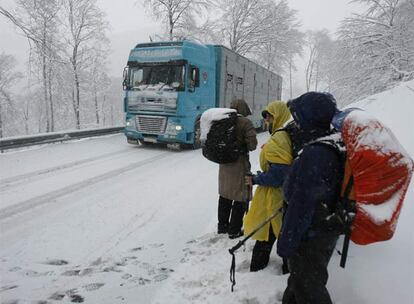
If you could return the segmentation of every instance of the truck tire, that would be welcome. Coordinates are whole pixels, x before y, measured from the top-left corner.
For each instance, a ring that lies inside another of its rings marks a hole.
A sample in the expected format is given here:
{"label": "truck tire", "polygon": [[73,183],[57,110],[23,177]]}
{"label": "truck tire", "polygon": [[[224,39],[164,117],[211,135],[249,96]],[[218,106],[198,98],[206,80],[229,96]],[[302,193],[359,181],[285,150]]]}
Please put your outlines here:
{"label": "truck tire", "polygon": [[140,139],[139,141],[138,139],[139,144],[143,146],[149,146],[154,145],[154,143],[146,142],[145,141]]}
{"label": "truck tire", "polygon": [[127,142],[130,144],[137,145],[139,144],[138,140],[131,138],[127,138]]}

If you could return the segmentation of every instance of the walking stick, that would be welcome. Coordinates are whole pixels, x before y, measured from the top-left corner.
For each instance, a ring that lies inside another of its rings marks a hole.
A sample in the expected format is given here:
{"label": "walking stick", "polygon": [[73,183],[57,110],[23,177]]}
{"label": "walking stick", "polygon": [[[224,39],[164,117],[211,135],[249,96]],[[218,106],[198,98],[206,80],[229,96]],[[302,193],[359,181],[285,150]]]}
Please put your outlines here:
{"label": "walking stick", "polygon": [[232,261],[230,271],[230,280],[232,284],[231,289],[232,293],[234,290],[234,286],[236,285],[235,276],[235,251],[239,249],[247,240],[268,223],[279,214],[282,212],[283,208],[284,207],[282,207],[275,212],[263,222],[259,225],[250,233],[229,250],[229,252],[232,256]]}
{"label": "walking stick", "polygon": [[349,198],[353,185],[353,176],[351,176],[347,184],[344,194],[344,198],[343,198],[345,206],[345,218],[344,222],[345,226],[345,233],[342,252],[340,262],[340,267],[345,268],[347,258],[351,232],[351,226],[353,218],[349,218],[348,212],[351,208],[350,203],[352,202]]}

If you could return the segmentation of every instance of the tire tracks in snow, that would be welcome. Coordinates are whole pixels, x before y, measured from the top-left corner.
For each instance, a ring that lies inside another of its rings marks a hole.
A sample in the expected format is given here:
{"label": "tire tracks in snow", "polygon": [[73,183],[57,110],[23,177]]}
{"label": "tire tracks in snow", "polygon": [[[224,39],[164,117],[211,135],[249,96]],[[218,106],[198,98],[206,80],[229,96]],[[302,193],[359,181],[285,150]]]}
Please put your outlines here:
{"label": "tire tracks in snow", "polygon": [[41,170],[18,175],[3,179],[0,182],[0,191],[5,189],[11,186],[14,186],[22,183],[34,177],[38,178],[44,175],[55,172],[89,163],[91,162],[100,160],[114,156],[122,155],[130,153],[135,153],[135,150],[128,149],[126,150],[122,150],[108,153],[98,156],[88,158],[76,161],[71,162],[53,167]]}
{"label": "tire tracks in snow", "polygon": [[117,169],[112,170],[102,174],[54,191],[32,198],[23,201],[0,210],[0,220],[4,220],[8,218],[48,203],[55,202],[59,198],[98,183],[104,181],[146,165],[175,154],[168,151],[169,152],[164,152],[152,157],[132,163]]}

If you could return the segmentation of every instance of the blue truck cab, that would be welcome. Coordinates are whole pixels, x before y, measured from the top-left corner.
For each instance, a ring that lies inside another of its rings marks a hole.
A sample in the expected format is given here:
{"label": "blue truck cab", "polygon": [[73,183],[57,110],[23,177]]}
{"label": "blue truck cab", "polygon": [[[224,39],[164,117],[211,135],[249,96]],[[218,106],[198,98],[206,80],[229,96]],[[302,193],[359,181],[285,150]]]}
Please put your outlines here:
{"label": "blue truck cab", "polygon": [[228,107],[232,99],[239,98],[244,98],[251,108],[253,113],[251,118],[256,127],[261,127],[263,123],[260,112],[271,99],[280,99],[281,91],[281,77],[224,47],[216,45],[204,45],[191,41],[179,41],[144,43],[138,44],[131,50],[128,60],[127,66],[124,70],[124,108],[126,115],[126,125],[124,131],[129,143],[163,143],[179,146],[200,147],[200,125],[199,121],[202,113],[206,110],[213,107]]}

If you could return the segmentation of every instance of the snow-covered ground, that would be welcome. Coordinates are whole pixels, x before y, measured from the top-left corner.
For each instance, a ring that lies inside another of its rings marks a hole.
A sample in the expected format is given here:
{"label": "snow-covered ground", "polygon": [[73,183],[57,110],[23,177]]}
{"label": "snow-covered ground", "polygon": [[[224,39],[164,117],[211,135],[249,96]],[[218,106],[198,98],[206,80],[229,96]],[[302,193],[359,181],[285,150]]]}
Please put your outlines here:
{"label": "snow-covered ground", "polygon": [[[122,134],[98,138],[57,144],[0,154],[0,303],[68,303],[75,302],[96,303],[195,303],[246,303],[263,304],[278,303],[286,284],[287,276],[280,273],[281,261],[273,251],[269,267],[255,274],[248,271],[253,240],[236,253],[236,284],[234,293],[230,291],[229,272],[231,257],[227,250],[238,242],[215,233],[217,208],[217,166],[203,158],[199,150],[174,152],[162,148],[127,145]],[[335,254],[330,265],[329,289],[336,304],[365,303],[369,304],[414,303],[414,243],[412,223],[414,219],[414,189],[412,180],[401,214],[394,238],[387,242],[366,246],[351,245],[346,269],[339,268],[339,256]],[[371,97],[356,104],[380,119],[391,128],[408,152],[414,157],[414,142],[411,123],[414,112],[414,80],[389,91]],[[253,170],[258,169],[258,150],[251,155]],[[263,143],[268,135],[264,133],[259,135],[259,141]]]}

